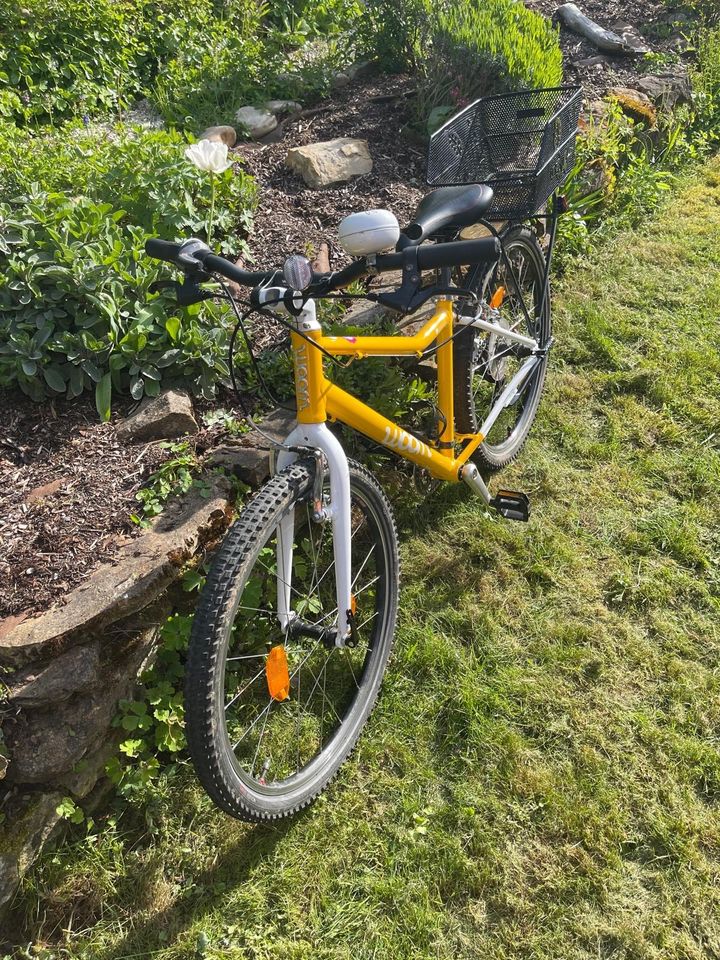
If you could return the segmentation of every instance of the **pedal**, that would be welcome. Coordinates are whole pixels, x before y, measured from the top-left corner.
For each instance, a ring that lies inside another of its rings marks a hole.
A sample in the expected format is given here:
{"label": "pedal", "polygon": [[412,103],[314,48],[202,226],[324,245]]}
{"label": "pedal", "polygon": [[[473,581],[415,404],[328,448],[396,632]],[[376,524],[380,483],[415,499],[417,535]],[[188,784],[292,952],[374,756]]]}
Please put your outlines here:
{"label": "pedal", "polygon": [[489,505],[507,519],[525,522],[529,521],[530,507],[530,502],[528,496],[524,493],[505,490],[501,490],[489,501]]}

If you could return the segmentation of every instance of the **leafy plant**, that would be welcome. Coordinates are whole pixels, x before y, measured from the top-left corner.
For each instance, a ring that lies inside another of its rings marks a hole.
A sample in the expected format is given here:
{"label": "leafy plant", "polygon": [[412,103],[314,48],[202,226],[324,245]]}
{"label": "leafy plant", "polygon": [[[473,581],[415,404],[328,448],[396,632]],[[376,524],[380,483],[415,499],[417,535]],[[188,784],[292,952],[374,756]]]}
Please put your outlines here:
{"label": "leafy plant", "polygon": [[[14,198],[0,204],[0,386],[17,385],[34,399],[63,393],[72,398],[94,388],[100,417],[109,418],[112,390],[128,393],[135,399],[159,394],[162,385],[181,381],[200,394],[212,397],[217,379],[227,375],[226,357],[228,332],[226,307],[208,303],[179,310],[171,296],[150,294],[150,287],[166,270],[144,254],[144,241],[149,234],[179,239],[187,235],[202,234],[210,201],[211,182],[183,158],[184,139],[178,133],[118,131],[118,141],[92,153],[83,139],[59,149],[59,157],[68,161],[64,168],[50,170],[33,155],[23,166],[18,139],[6,148],[6,157],[18,160],[13,175]],[[240,171],[229,170],[217,176],[216,228],[224,233],[249,227],[256,194],[255,182]],[[59,192],[69,188],[72,179],[87,196]],[[37,172],[49,182],[44,189],[31,183]],[[236,250],[243,241],[233,241]]]}
{"label": "leafy plant", "polygon": [[159,445],[171,453],[172,457],[163,463],[151,477],[147,485],[136,494],[136,498],[142,505],[142,516],[131,514],[131,520],[141,526],[147,525],[150,519],[159,515],[170,497],[185,494],[195,485],[203,493],[209,489],[207,483],[195,479],[194,473],[198,466],[197,458],[187,442],[174,443],[166,442]]}
{"label": "leafy plant", "polygon": [[102,110],[111,112],[127,104],[141,89],[142,40],[134,29],[125,4],[118,4],[108,0],[25,0],[20,4],[10,0],[0,0],[0,112],[22,122],[55,120]]}
{"label": "leafy plant", "polygon": [[234,110],[249,98],[253,98],[258,89],[263,62],[265,30],[263,21],[268,9],[266,4],[250,0],[229,0],[223,5],[221,15],[216,14],[199,29],[189,31],[177,49],[174,56],[165,62],[157,77],[151,97],[167,121],[191,126],[232,120]]}
{"label": "leafy plant", "polygon": [[139,688],[133,700],[120,700],[118,713],[112,724],[128,735],[119,743],[119,755],[111,759],[106,767],[106,772],[123,797],[143,797],[161,768],[161,758],[170,760],[177,757],[185,747],[183,693],[184,663],[192,617],[175,614],[165,622],[160,631],[160,642],[153,665],[141,675]]}
{"label": "leafy plant", "polygon": [[[65,796],[56,808],[56,813],[63,819],[75,824],[81,823],[85,821],[85,815],[83,810],[77,806],[74,800],[70,797]],[[92,825],[92,820],[89,820],[87,824]]]}

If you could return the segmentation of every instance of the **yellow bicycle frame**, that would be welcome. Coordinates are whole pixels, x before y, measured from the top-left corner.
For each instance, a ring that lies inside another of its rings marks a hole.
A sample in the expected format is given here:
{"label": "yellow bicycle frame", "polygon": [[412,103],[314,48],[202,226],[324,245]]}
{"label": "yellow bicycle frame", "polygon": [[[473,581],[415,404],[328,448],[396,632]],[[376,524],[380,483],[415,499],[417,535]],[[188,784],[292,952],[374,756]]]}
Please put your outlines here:
{"label": "yellow bicycle frame", "polygon": [[[328,420],[341,422],[429,472],[435,478],[452,482],[460,481],[460,472],[484,438],[481,434],[461,435],[455,434],[454,419],[453,369],[453,307],[451,301],[443,299],[438,302],[435,312],[418,332],[411,336],[324,336],[320,330],[307,331],[304,338],[295,332],[291,333],[297,404],[297,419],[300,424],[322,423]],[[419,439],[325,378],[322,352],[309,344],[308,339],[316,343],[331,355],[359,360],[374,356],[394,357],[415,356],[419,359],[433,342],[438,342],[437,357],[438,404],[440,415],[440,435],[437,443],[431,445]]]}

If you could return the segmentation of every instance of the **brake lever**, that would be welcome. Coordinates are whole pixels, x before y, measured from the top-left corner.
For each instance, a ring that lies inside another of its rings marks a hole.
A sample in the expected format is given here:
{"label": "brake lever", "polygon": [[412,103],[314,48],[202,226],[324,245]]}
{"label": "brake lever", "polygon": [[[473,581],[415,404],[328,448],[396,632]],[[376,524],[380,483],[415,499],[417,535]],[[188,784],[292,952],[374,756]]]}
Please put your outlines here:
{"label": "brake lever", "polygon": [[150,293],[158,293],[164,289],[171,288],[178,289],[180,286],[179,282],[174,280],[156,280],[151,283],[148,289]]}
{"label": "brake lever", "polygon": [[153,281],[149,288],[149,292],[153,293],[157,293],[164,289],[175,289],[177,303],[182,306],[189,306],[214,297],[215,295],[212,291],[202,290],[196,281],[186,278],[181,285],[180,281],[170,280],[163,280]]}

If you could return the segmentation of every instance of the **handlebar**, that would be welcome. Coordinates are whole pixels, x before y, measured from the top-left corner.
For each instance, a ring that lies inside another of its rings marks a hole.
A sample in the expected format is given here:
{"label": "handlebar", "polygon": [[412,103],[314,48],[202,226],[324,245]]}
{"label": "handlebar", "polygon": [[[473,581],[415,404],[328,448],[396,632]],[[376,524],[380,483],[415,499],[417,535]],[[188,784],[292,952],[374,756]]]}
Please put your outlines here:
{"label": "handlebar", "polygon": [[[354,261],[340,271],[322,274],[313,274],[312,287],[321,294],[346,287],[355,280],[372,272],[381,273],[399,269],[419,270],[472,265],[495,260],[500,252],[500,241],[493,236],[479,239],[409,247],[399,252],[375,255]],[[243,286],[251,287],[272,282],[280,270],[253,272],[247,271],[212,253],[205,243],[194,238],[180,244],[154,238],[146,241],[145,248],[147,256],[173,264],[187,271],[196,271],[201,268],[209,273],[216,273]]]}

